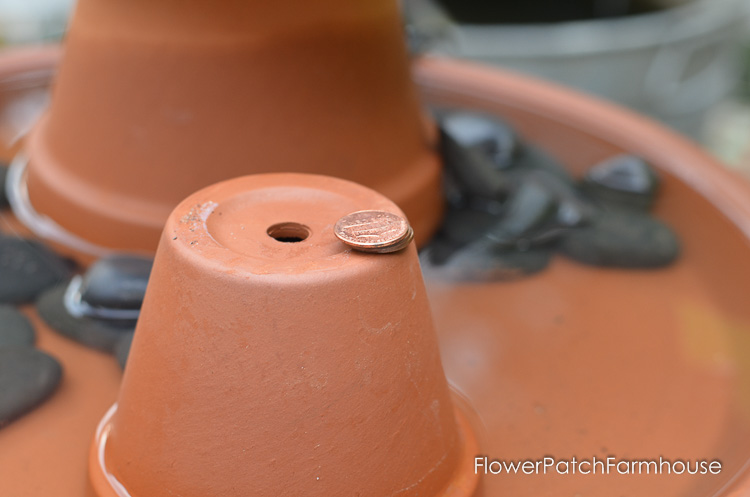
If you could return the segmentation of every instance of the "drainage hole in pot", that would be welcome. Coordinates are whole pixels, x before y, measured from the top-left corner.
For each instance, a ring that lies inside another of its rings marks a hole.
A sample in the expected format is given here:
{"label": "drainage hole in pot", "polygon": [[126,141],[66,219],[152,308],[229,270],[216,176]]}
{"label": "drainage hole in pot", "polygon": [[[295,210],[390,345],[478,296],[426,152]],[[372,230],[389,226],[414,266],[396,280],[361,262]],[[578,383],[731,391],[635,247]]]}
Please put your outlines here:
{"label": "drainage hole in pot", "polygon": [[267,234],[271,237],[280,242],[289,243],[301,242],[310,236],[310,229],[306,226],[298,223],[290,222],[286,222],[273,225],[267,229]]}

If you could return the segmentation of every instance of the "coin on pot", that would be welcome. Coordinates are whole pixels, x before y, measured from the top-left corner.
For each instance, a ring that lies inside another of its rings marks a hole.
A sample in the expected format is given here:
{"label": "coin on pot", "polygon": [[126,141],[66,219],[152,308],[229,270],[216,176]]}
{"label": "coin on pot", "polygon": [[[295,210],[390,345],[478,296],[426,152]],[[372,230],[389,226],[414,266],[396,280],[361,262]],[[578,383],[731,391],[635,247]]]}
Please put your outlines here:
{"label": "coin on pot", "polygon": [[412,229],[407,220],[401,216],[386,211],[366,210],[352,213],[345,216],[338,220],[334,227],[334,235],[347,245],[362,252],[379,253],[389,253],[401,250],[407,246],[412,241],[414,234]]}

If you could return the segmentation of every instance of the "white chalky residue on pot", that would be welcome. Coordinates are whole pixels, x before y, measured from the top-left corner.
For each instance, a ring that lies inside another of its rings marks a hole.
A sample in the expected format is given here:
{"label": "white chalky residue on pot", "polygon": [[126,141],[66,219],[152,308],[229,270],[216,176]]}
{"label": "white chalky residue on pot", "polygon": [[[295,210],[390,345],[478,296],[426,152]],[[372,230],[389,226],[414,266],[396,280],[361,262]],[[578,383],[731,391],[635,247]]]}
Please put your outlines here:
{"label": "white chalky residue on pot", "polygon": [[[207,236],[213,239],[208,231],[207,222],[209,217],[219,205],[217,202],[207,201],[201,204],[197,204],[186,214],[180,219],[180,223],[189,225],[189,231],[194,234],[197,230],[198,237]],[[191,241],[191,245],[194,245],[198,240]]]}

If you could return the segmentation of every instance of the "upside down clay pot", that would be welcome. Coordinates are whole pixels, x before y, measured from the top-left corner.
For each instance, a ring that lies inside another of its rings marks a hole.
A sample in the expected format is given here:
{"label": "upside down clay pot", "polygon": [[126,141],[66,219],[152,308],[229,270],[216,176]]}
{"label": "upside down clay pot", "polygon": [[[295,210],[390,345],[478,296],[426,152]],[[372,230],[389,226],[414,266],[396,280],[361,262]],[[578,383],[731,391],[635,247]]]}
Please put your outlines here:
{"label": "upside down clay pot", "polygon": [[271,174],[245,177],[208,187],[181,203],[171,215],[162,236],[116,408],[111,411],[95,441],[90,462],[92,486],[99,497],[113,496],[121,486],[132,496],[179,495],[185,497],[220,496],[337,495],[469,496],[478,482],[471,465],[477,450],[472,434],[454,406],[445,378],[414,244],[392,255],[357,253],[335,238],[332,227],[339,218],[354,211],[373,209],[401,214],[396,205],[370,189],[339,179],[301,174]]}
{"label": "upside down clay pot", "polygon": [[58,224],[62,230],[99,247],[153,252],[167,215],[179,201],[200,188],[225,179],[258,172],[300,172],[325,174],[345,178],[374,188],[395,201],[407,213],[419,243],[430,237],[441,215],[440,170],[410,76],[396,0],[332,0],[269,2],[258,0],[222,0],[218,2],[163,0],[80,0],[72,21],[48,113],[38,123],[28,139],[27,191],[34,210]]}

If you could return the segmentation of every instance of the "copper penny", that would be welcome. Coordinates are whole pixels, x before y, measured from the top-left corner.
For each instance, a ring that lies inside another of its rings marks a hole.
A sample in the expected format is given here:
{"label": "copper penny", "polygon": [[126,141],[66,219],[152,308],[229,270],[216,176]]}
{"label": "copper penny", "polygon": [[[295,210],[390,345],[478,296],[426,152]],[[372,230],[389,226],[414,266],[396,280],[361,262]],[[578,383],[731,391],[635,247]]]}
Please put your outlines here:
{"label": "copper penny", "polygon": [[334,227],[334,232],[337,238],[355,249],[366,252],[385,253],[394,252],[405,248],[411,241],[413,237],[413,231],[406,219],[398,215],[383,211],[367,210],[352,213],[338,220]]}

